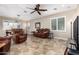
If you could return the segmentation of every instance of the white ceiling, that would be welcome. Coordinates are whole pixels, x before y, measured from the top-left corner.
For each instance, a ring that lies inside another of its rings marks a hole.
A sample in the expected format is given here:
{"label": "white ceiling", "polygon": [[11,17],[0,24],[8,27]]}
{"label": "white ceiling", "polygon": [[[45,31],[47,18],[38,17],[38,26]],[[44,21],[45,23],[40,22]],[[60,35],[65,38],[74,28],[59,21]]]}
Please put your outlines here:
{"label": "white ceiling", "polygon": [[[20,19],[29,20],[42,17],[45,16],[53,14],[60,12],[71,10],[76,8],[78,6],[74,4],[63,4],[65,5],[61,4],[42,4],[41,3],[40,8],[49,10],[44,12],[41,11],[42,16],[41,14],[40,16],[37,12],[35,12],[32,14],[30,14],[30,12],[34,11],[29,9],[26,7],[34,8],[35,6],[35,4],[0,4],[0,16],[7,16],[12,17],[16,17]],[[18,17],[17,15],[19,15],[17,14],[22,15]],[[27,11],[27,13],[24,13],[24,11]],[[57,10],[55,10],[53,9],[57,8]]]}

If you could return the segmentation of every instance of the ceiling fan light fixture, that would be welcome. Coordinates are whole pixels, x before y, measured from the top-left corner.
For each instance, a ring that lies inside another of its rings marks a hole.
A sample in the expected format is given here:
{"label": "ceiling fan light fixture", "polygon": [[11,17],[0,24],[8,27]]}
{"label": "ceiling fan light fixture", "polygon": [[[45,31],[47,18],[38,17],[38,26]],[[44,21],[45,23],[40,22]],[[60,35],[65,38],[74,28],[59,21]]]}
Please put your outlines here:
{"label": "ceiling fan light fixture", "polygon": [[38,4],[34,7],[36,8],[28,8],[32,10],[33,10],[30,14],[34,13],[36,11],[40,16],[41,14],[40,10],[41,11],[47,11],[47,9],[40,9],[40,4]]}

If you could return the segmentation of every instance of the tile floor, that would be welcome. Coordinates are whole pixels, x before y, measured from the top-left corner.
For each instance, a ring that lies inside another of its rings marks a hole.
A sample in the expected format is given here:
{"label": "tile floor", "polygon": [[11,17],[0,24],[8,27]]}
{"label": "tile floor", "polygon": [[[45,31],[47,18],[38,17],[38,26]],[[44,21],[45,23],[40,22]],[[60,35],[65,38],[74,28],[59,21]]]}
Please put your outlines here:
{"label": "tile floor", "polygon": [[12,55],[63,55],[64,53],[64,51],[66,47],[66,40],[58,39],[44,39],[32,36],[28,36],[26,42],[19,44],[13,44],[11,45],[11,49],[9,53],[7,54]]}

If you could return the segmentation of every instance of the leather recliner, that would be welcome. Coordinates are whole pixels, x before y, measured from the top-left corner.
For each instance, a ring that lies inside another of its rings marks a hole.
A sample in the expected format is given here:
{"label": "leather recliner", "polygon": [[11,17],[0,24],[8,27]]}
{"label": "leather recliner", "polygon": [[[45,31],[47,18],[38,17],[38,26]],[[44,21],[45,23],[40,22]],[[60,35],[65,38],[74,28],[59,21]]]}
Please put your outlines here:
{"label": "leather recliner", "polygon": [[13,31],[14,35],[13,33],[14,38],[14,40],[13,38],[14,43],[18,44],[23,42],[27,40],[27,34],[24,34],[24,33],[23,29],[14,29]]}
{"label": "leather recliner", "polygon": [[37,37],[44,38],[48,38],[50,31],[50,30],[46,28],[45,29],[41,28],[43,29],[38,29],[35,31],[33,31],[33,35]]}

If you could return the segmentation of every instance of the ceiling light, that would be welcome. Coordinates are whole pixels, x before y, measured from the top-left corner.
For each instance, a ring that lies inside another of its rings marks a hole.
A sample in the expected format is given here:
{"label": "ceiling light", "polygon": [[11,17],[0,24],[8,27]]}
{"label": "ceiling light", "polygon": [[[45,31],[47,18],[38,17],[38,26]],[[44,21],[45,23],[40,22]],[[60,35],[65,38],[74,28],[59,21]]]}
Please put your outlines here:
{"label": "ceiling light", "polygon": [[27,11],[24,11],[24,13],[27,13]]}
{"label": "ceiling light", "polygon": [[21,15],[16,15],[19,16]]}
{"label": "ceiling light", "polygon": [[57,8],[52,9],[55,10],[57,10]]}
{"label": "ceiling light", "polygon": [[70,8],[70,6],[67,6],[67,8]]}
{"label": "ceiling light", "polygon": [[60,6],[65,7],[64,3],[63,5]]}

